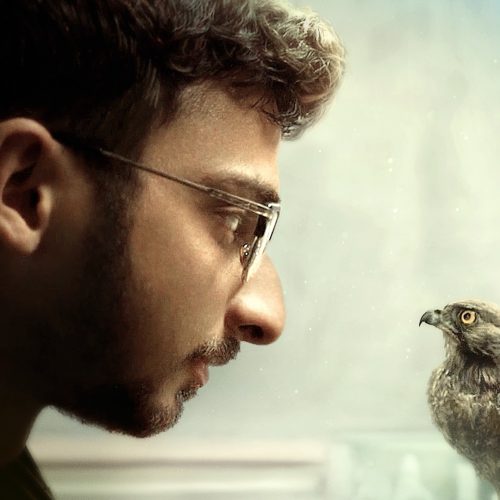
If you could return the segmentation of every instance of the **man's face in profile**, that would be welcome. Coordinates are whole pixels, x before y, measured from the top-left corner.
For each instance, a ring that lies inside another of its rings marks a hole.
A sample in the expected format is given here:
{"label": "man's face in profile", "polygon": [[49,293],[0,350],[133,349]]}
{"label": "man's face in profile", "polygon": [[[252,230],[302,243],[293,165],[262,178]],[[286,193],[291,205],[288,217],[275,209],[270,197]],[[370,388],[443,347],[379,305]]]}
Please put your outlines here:
{"label": "man's face in profile", "polygon": [[[41,353],[37,360],[43,394],[48,402],[86,421],[96,423],[109,429],[141,436],[151,435],[175,424],[182,411],[182,404],[207,382],[209,365],[224,364],[235,357],[243,340],[263,344],[275,341],[283,329],[284,313],[280,283],[272,265],[266,257],[254,276],[243,285],[237,232],[242,210],[179,184],[141,172],[138,193],[123,212],[112,217],[98,201],[102,193],[80,188],[74,203],[86,215],[78,233],[67,237],[78,241],[78,252],[67,251],[54,273],[60,274],[55,283],[67,276],[67,286],[47,294],[47,317],[34,319],[40,338]],[[173,121],[152,130],[140,161],[159,170],[260,202],[265,202],[266,191],[278,191],[277,151],[281,130],[247,102],[236,101],[219,86],[200,85],[184,91],[182,108]],[[54,314],[48,305],[57,302]]]}

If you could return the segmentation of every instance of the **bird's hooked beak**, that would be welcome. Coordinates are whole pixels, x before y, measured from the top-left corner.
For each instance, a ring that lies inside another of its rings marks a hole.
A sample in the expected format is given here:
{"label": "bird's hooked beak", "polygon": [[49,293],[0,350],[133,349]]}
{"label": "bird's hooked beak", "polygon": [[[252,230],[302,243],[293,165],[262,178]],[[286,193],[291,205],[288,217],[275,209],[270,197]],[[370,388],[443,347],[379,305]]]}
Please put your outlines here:
{"label": "bird's hooked beak", "polygon": [[440,310],[429,310],[424,313],[420,319],[419,323],[419,327],[422,323],[426,323],[433,326],[439,326],[441,322],[441,315],[442,311]]}

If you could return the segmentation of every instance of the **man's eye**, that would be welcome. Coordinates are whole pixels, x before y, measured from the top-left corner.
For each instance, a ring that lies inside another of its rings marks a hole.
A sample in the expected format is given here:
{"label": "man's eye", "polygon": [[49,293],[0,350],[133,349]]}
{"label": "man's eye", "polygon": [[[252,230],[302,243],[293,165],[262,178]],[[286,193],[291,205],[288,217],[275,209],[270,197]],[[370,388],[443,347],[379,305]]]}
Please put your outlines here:
{"label": "man's eye", "polygon": [[240,211],[232,210],[222,214],[224,224],[230,233],[233,240],[242,243],[247,243],[251,242],[255,234],[257,217],[252,213],[241,210]]}
{"label": "man's eye", "polygon": [[240,214],[230,213],[231,214],[226,214],[224,217],[224,221],[226,225],[229,230],[235,233],[237,233],[242,223],[243,218]]}

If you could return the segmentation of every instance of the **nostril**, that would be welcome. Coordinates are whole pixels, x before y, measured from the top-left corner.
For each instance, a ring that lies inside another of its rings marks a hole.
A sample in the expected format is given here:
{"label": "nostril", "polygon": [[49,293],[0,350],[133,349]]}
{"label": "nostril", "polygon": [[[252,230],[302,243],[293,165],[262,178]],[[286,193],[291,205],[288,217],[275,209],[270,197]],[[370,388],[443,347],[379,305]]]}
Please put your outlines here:
{"label": "nostril", "polygon": [[248,341],[258,343],[263,342],[265,337],[264,331],[261,327],[254,325],[246,325],[238,327],[243,335]]}

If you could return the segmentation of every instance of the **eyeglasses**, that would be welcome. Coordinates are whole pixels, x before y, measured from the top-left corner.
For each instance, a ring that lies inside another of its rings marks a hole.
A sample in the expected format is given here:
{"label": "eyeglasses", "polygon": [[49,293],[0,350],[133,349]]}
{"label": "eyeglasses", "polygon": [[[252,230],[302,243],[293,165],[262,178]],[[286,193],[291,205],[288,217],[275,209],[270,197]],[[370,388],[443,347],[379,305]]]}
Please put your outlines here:
{"label": "eyeglasses", "polygon": [[222,190],[204,185],[175,175],[169,174],[102,148],[90,146],[64,134],[52,134],[58,141],[72,148],[89,150],[102,156],[128,165],[132,167],[178,183],[188,187],[202,192],[212,197],[223,201],[228,204],[245,210],[246,216],[240,223],[236,232],[240,243],[239,256],[242,267],[242,273],[241,277],[243,284],[251,277],[258,268],[268,243],[271,239],[280,214],[281,204],[274,202],[263,204],[232,194]]}

